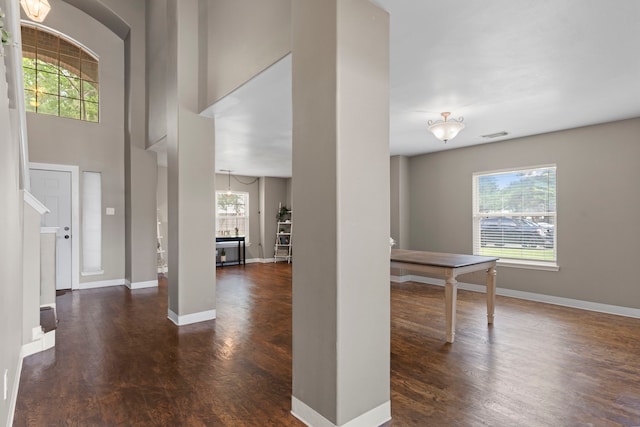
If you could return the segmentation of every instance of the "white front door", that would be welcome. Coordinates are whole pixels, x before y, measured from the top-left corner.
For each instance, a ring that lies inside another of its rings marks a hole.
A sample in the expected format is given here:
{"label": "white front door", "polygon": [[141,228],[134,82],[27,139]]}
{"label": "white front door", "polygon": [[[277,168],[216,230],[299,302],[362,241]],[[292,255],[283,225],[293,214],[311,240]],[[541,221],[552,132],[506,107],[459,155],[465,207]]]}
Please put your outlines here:
{"label": "white front door", "polygon": [[72,241],[73,235],[71,185],[71,172],[50,170],[30,169],[31,193],[51,211],[42,216],[42,226],[51,227],[59,227],[56,242],[56,289],[72,289]]}

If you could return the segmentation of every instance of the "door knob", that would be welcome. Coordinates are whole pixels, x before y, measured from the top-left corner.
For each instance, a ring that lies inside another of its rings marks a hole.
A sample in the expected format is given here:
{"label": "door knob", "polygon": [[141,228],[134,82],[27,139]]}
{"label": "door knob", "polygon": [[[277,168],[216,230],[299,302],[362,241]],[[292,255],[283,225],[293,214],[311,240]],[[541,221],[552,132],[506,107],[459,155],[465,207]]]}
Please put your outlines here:
{"label": "door knob", "polygon": [[64,237],[65,239],[69,239],[71,237],[69,235],[65,235]]}

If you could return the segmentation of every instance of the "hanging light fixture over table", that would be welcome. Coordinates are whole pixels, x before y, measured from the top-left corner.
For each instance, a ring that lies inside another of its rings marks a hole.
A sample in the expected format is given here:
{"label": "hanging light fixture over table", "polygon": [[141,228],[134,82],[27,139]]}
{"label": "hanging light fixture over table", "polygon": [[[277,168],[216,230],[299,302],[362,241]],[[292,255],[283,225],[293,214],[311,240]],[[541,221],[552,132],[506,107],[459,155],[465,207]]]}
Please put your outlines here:
{"label": "hanging light fixture over table", "polygon": [[232,193],[230,182],[231,176],[231,170],[226,170],[228,173],[228,188],[226,193],[227,195],[231,195]]}
{"label": "hanging light fixture over table", "polygon": [[428,122],[428,130],[432,132],[436,138],[446,143],[449,140],[454,138],[465,126],[462,122],[464,117],[461,117],[457,120],[453,119],[449,120],[450,112],[441,113],[443,120],[438,120],[434,121],[430,120]]}
{"label": "hanging light fixture over table", "polygon": [[32,20],[38,22],[43,22],[45,18],[50,11],[51,7],[47,0],[20,0],[20,3],[26,15]]}

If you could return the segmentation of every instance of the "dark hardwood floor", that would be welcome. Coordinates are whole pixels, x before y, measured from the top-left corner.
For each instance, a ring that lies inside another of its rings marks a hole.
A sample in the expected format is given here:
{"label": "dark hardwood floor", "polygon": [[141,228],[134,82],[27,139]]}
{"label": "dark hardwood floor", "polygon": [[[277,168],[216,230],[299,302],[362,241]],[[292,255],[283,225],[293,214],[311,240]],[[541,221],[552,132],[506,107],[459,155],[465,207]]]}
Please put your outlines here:
{"label": "dark hardwood floor", "polygon": [[[217,320],[178,328],[167,319],[167,297],[165,280],[158,289],[130,290],[120,287],[68,292],[57,297],[59,323],[55,348],[24,359],[14,426],[303,426],[290,413],[291,377],[291,266],[283,263],[218,268]],[[391,375],[392,420],[387,426],[640,426],[640,320],[497,297],[495,326],[487,327],[484,295],[459,291],[456,343],[444,344],[443,288],[413,283],[392,284]]]}

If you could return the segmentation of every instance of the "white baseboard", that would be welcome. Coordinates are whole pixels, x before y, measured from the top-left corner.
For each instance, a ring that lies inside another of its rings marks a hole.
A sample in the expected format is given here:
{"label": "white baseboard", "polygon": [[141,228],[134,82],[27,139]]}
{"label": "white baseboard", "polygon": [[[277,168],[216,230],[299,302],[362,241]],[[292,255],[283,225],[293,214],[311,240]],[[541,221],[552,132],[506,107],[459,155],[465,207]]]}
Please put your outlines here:
{"label": "white baseboard", "polygon": [[26,344],[21,347],[20,356],[22,358],[44,351],[51,348],[55,346],[55,329],[46,333],[41,334],[38,338]]}
{"label": "white baseboard", "polygon": [[[347,422],[339,425],[341,427],[365,427],[378,426],[390,420],[391,420],[391,406],[390,401],[388,401]],[[308,426],[313,427],[338,427],[337,425],[328,420],[313,409],[292,395],[292,407],[291,414]]]}
{"label": "white baseboard", "polygon": [[125,285],[125,278],[122,279],[118,279],[99,281],[79,283],[77,288],[74,288],[80,290],[97,288],[113,286]]}
{"label": "white baseboard", "polygon": [[[606,304],[541,294],[515,290],[497,287],[496,292],[497,295],[532,301],[545,303],[603,313],[635,318],[640,318],[640,309]],[[401,283],[409,281],[440,286],[444,286],[444,280],[414,275],[406,275],[404,276],[391,276],[391,281]],[[482,285],[473,284],[462,282],[458,282],[458,288],[471,291],[485,293],[487,289]]]}
{"label": "white baseboard", "polygon": [[43,345],[43,351],[54,347],[55,345],[56,333],[55,329],[44,334]]}
{"label": "white baseboard", "polygon": [[23,363],[22,349],[18,359],[18,364],[16,368],[13,387],[9,403],[8,414],[7,427],[13,426],[15,411],[17,400],[18,391]]}
{"label": "white baseboard", "polygon": [[42,339],[38,339],[38,340],[27,343],[22,345],[20,353],[20,357],[23,358],[37,353],[41,351],[43,346],[42,342],[43,340]]}
{"label": "white baseboard", "polygon": [[104,274],[104,270],[97,270],[93,271],[83,271],[79,274],[84,277],[89,276],[103,275]]}
{"label": "white baseboard", "polygon": [[178,326],[182,326],[195,323],[216,319],[216,310],[210,310],[184,315],[178,315],[170,309],[168,311],[168,317],[172,322]]}
{"label": "white baseboard", "polygon": [[271,257],[273,258],[256,258],[253,262],[266,264],[267,263],[271,263],[275,262],[275,258]]}
{"label": "white baseboard", "polygon": [[42,326],[38,325],[38,326],[32,328],[32,341],[35,341],[40,339],[44,336],[44,332]]}
{"label": "white baseboard", "polygon": [[[258,263],[266,264],[267,263],[272,263],[274,262],[274,258],[250,258],[252,259],[247,259],[245,263],[247,264]],[[232,264],[235,265],[237,264]]]}
{"label": "white baseboard", "polygon": [[125,281],[125,286],[132,290],[141,289],[147,288],[158,287],[158,280],[156,279],[154,280],[147,281],[141,282],[133,282],[133,283],[128,280]]}

